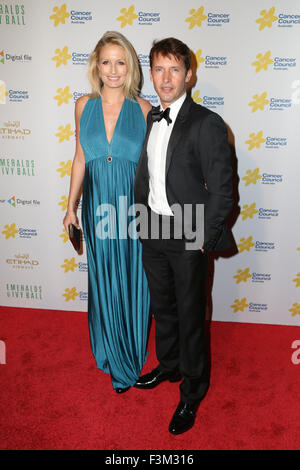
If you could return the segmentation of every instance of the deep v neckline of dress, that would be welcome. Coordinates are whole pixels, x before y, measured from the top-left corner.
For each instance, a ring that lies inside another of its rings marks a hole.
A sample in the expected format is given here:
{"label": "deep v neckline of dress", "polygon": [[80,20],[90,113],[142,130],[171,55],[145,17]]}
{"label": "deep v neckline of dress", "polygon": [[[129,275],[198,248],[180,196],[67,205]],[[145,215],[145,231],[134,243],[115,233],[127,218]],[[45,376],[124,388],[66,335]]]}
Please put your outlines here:
{"label": "deep v neckline of dress", "polygon": [[121,115],[123,111],[124,105],[126,100],[125,96],[119,113],[112,136],[110,140],[111,141],[108,141],[105,124],[104,114],[103,110],[102,99],[100,95],[100,106],[102,118],[102,120],[104,131],[105,136],[108,146],[110,146],[113,140],[114,136],[116,132],[117,127],[120,120]]}

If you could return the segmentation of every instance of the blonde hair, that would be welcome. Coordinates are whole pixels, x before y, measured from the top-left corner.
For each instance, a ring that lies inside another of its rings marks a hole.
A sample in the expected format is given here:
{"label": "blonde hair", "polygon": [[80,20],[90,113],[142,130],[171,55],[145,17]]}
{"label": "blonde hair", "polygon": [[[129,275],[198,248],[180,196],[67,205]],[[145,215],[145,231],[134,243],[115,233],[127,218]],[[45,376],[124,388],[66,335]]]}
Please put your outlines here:
{"label": "blonde hair", "polygon": [[128,70],[124,86],[124,96],[129,99],[136,97],[139,94],[140,90],[141,75],[139,62],[135,50],[132,45],[121,33],[114,31],[107,31],[98,42],[89,59],[89,65],[88,76],[92,91],[91,95],[92,99],[101,96],[101,91],[103,84],[99,75],[99,69],[98,67],[101,48],[109,44],[114,44],[120,46],[124,49],[125,53],[127,69]]}

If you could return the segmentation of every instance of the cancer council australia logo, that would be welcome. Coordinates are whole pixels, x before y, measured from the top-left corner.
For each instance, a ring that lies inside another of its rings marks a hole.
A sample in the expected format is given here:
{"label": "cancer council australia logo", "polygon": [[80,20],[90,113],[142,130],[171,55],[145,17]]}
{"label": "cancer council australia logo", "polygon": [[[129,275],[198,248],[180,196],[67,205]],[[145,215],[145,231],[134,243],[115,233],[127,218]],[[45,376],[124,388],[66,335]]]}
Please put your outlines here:
{"label": "cancer council australia logo", "polygon": [[66,302],[67,302],[71,300],[75,300],[79,295],[79,293],[77,291],[75,286],[71,288],[66,288],[64,293],[61,295],[64,297]]}
{"label": "cancer council australia logo", "polygon": [[192,8],[189,12],[191,16],[188,17],[184,20],[189,23],[189,29],[193,29],[196,26],[201,27],[203,20],[204,22],[207,18],[207,17],[204,13],[204,5],[197,9],[199,10],[193,9]]}
{"label": "cancer council australia logo", "polygon": [[19,231],[16,227],[16,224],[14,223],[10,224],[6,224],[4,227],[4,231],[3,229],[2,233],[5,237],[5,239],[14,238],[15,238],[16,234],[20,232]]}
{"label": "cancer council australia logo", "polygon": [[244,142],[248,145],[248,150],[251,150],[255,148],[260,148],[261,144],[265,143],[266,141],[266,140],[263,136],[263,132],[262,130],[256,133],[254,132],[249,134],[249,139]]}
{"label": "cancer council australia logo", "polygon": [[61,106],[63,103],[68,104],[69,100],[69,99],[73,98],[73,96],[70,92],[70,88],[69,86],[65,86],[65,88],[59,88],[56,90],[57,94],[58,95],[54,96],[54,100],[56,100],[58,106]]}
{"label": "cancer council australia logo", "polygon": [[244,312],[245,308],[248,308],[249,306],[249,304],[247,304],[247,300],[245,297],[240,300],[241,299],[235,299],[233,304],[230,306],[233,310],[234,313],[236,313],[240,311]]}
{"label": "cancer council australia logo", "polygon": [[275,62],[274,61],[271,57],[271,52],[269,49],[268,51],[263,54],[264,53],[259,53],[255,56],[257,60],[253,62],[252,63],[251,65],[255,67],[255,72],[257,73],[263,70],[267,71],[269,65],[273,64]]}
{"label": "cancer council australia logo", "polygon": [[297,302],[293,303],[292,309],[291,307],[289,310],[291,312],[291,316],[293,316],[300,315],[300,303]]}
{"label": "cancer council australia logo", "polygon": [[6,97],[8,96],[8,92],[6,90],[6,86],[4,81],[0,80],[0,104],[5,104],[6,102]]}
{"label": "cancer council australia logo", "polygon": [[123,7],[120,11],[121,14],[118,18],[117,16],[117,21],[120,21],[121,25],[121,28],[123,28],[128,25],[132,26],[133,24],[133,20],[136,20],[138,17],[134,10],[135,9],[134,5],[131,5],[128,9],[124,8]]}
{"label": "cancer council australia logo", "polygon": [[70,17],[70,13],[68,12],[67,11],[67,6],[68,5],[64,4],[60,7],[56,6],[53,8],[53,12],[54,12],[49,18],[54,21],[54,26],[57,27],[61,22],[61,24],[65,24],[66,19]]}
{"label": "cancer council australia logo", "polygon": [[261,95],[257,94],[254,94],[252,98],[253,100],[247,104],[252,108],[251,112],[255,112],[258,110],[264,110],[265,106],[269,104],[270,102],[271,101],[266,98],[267,96],[267,92],[263,92]]}
{"label": "cancer council australia logo", "polygon": [[72,58],[72,55],[70,55],[68,50],[68,46],[66,46],[61,49],[57,48],[54,53],[57,54],[52,57],[52,60],[56,62],[56,68],[60,67],[62,65],[67,65],[67,61]]}
{"label": "cancer council australia logo", "polygon": [[54,135],[58,138],[59,143],[61,143],[66,140],[69,141],[71,136],[75,134],[74,133],[71,129],[71,125],[69,122],[68,124],[59,126],[58,128],[58,132]]}
{"label": "cancer council australia logo", "polygon": [[278,20],[278,17],[274,15],[275,11],[275,7],[272,7],[268,10],[264,9],[260,12],[260,16],[257,20],[256,18],[256,23],[259,24],[259,31],[262,31],[265,27],[271,28],[274,22]]}
{"label": "cancer council australia logo", "polygon": [[60,166],[56,171],[60,173],[60,177],[62,178],[66,176],[70,176],[71,175],[72,161],[70,160],[66,161],[62,161],[60,162]]}

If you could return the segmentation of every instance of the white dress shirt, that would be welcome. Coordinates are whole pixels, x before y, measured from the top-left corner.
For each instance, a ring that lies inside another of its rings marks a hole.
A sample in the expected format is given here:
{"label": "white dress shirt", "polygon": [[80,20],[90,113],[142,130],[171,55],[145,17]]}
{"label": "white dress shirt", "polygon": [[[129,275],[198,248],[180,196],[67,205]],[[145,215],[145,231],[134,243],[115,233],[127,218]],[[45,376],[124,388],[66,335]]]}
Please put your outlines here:
{"label": "white dress shirt", "polygon": [[164,215],[173,216],[173,214],[167,200],[165,183],[166,177],[165,173],[166,165],[166,159],[168,144],[173,127],[179,111],[186,97],[186,93],[169,106],[170,110],[169,118],[173,121],[168,126],[166,119],[154,122],[150,134],[147,147],[149,179],[149,186],[150,190],[148,199],[148,203],[153,212]]}

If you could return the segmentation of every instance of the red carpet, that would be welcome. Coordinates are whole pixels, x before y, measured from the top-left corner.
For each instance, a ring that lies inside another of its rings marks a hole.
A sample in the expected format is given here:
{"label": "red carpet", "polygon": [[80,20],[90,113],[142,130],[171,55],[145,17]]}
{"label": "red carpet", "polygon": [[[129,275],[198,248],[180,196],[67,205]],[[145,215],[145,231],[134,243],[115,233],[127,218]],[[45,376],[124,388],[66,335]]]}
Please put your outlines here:
{"label": "red carpet", "polygon": [[[87,315],[83,313],[10,308],[0,307],[0,339],[6,344],[6,364],[0,364],[0,449],[70,449],[137,450],[256,449],[299,449],[300,435],[300,410],[299,401],[300,379],[300,366],[292,363],[292,343],[300,338],[300,327],[295,327],[213,322],[210,327],[212,363],[211,386],[198,411],[198,417],[194,428],[181,436],[171,436],[168,431],[168,425],[179,399],[178,384],[163,383],[155,390],[138,390],[133,388],[123,395],[118,395],[112,390],[109,376],[97,370],[90,349],[88,334]],[[154,332],[152,326],[149,343],[149,359],[143,371],[148,372],[155,365]]]}

